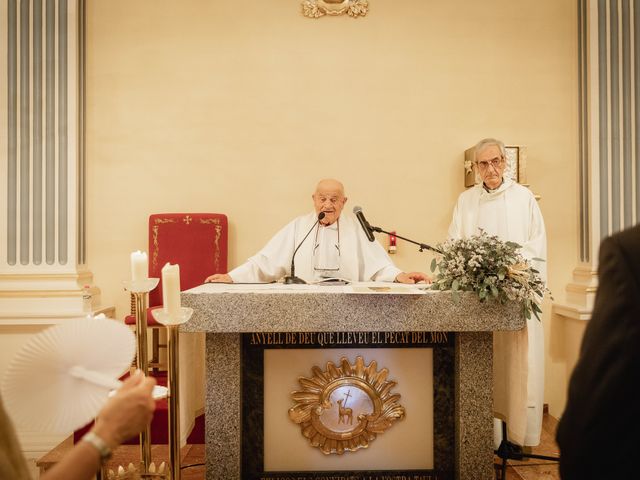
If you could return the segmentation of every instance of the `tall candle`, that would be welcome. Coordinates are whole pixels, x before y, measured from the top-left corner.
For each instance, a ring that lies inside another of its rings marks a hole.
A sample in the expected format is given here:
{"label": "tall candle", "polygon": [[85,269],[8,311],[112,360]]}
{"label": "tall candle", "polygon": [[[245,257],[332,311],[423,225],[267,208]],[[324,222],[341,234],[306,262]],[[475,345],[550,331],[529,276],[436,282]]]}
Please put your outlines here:
{"label": "tall candle", "polygon": [[179,265],[172,265],[168,262],[162,269],[162,279],[163,303],[164,311],[173,317],[179,315],[181,305],[180,294],[180,274]]}
{"label": "tall candle", "polygon": [[131,253],[131,277],[132,281],[136,281],[145,280],[148,278],[148,261],[147,252],[136,251]]}

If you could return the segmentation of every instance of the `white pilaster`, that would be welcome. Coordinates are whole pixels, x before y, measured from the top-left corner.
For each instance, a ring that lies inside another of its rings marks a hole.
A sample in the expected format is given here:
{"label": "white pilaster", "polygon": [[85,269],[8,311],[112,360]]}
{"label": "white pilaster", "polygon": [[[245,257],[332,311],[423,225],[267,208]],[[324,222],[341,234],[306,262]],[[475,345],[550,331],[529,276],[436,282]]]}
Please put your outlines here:
{"label": "white pilaster", "polygon": [[580,208],[579,231],[579,256],[572,280],[567,286],[565,299],[553,303],[553,314],[564,320],[565,354],[567,379],[578,359],[581,340],[587,321],[591,319],[597,287],[597,274],[599,246],[602,239],[640,221],[640,171],[638,164],[640,133],[640,72],[638,58],[640,51],[640,0],[578,0],[579,110],[579,204]]}
{"label": "white pilaster", "polygon": [[[0,30],[8,33],[0,36],[0,75],[8,80],[6,89],[0,96],[0,113],[4,119],[0,133],[0,169],[7,194],[0,196],[0,231],[4,237],[0,243],[0,325],[56,322],[60,318],[82,315],[82,285],[92,284],[92,275],[87,266],[85,255],[85,188],[82,117],[84,92],[83,29],[84,2],[80,0],[40,1],[34,0],[3,0],[0,10]],[[94,306],[99,305],[99,290],[93,286]]]}
{"label": "white pilaster", "polygon": [[[22,345],[49,325],[83,315],[82,286],[92,283],[92,275],[87,265],[85,251],[85,210],[83,126],[84,72],[84,0],[0,0],[0,90],[0,182],[0,302],[0,378]],[[24,453],[31,463],[67,436],[40,432],[18,431]],[[99,310],[99,289],[92,285],[94,310]],[[114,314],[112,308],[101,310]]]}

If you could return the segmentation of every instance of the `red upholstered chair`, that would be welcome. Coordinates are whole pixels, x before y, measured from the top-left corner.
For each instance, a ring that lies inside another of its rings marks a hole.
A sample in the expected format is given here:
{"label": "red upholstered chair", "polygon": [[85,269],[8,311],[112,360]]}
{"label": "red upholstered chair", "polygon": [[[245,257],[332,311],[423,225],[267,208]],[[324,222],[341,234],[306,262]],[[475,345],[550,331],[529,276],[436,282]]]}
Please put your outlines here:
{"label": "red upholstered chair", "polygon": [[[162,307],[162,292],[161,269],[167,262],[180,265],[180,283],[183,291],[202,284],[205,278],[211,274],[227,272],[227,243],[228,229],[227,218],[224,214],[208,213],[170,213],[166,214],[154,214],[149,217],[149,237],[148,241],[149,277],[160,278],[160,284],[149,295],[148,327],[152,329],[153,348],[150,367],[159,367],[159,330],[164,327],[156,322],[150,310]],[[151,444],[166,444],[168,440],[167,424],[168,420],[167,404],[166,400],[160,400],[157,405],[151,427]],[[196,418],[195,427],[188,438],[187,443],[204,443],[204,423],[203,416]],[[132,313],[124,319],[126,324],[135,326],[135,301],[132,301]],[[93,423],[73,433],[76,444],[90,428]],[[166,377],[159,375],[157,379],[159,385],[166,385]],[[139,437],[135,437],[124,443],[137,443]]]}
{"label": "red upholstered chair", "polygon": [[[227,218],[224,214],[210,213],[168,213],[164,214],[154,214],[149,217],[148,236],[149,278],[160,278],[160,283],[149,295],[149,309],[147,317],[148,326],[152,329],[152,355],[150,359],[150,366],[157,367],[159,362],[159,326],[151,313],[151,309],[162,308],[162,281],[161,269],[167,263],[180,264],[180,282],[182,291],[201,285],[206,277],[213,273],[227,273],[227,252],[228,230]],[[126,324],[135,325],[135,301],[131,301],[132,311],[125,319]]]}

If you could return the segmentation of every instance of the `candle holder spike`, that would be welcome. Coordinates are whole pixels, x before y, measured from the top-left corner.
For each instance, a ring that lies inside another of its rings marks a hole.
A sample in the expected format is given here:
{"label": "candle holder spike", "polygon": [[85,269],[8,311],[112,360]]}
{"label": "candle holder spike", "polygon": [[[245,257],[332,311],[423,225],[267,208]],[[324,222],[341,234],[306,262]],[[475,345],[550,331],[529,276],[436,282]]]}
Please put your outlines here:
{"label": "candle holder spike", "polygon": [[[148,278],[139,280],[132,280],[123,282],[125,289],[135,296],[136,335],[137,341],[136,360],[136,367],[147,376],[148,370],[147,321],[148,297],[150,291],[156,288],[159,282],[159,278]],[[151,462],[151,439],[150,424],[140,434],[141,460],[144,470],[144,472],[148,472]]]}
{"label": "candle holder spike", "polygon": [[163,461],[157,468],[154,462],[150,464],[149,471],[141,471],[133,463],[129,463],[128,466],[118,465],[115,469],[109,468],[108,470],[104,467],[101,468],[101,477],[97,480],[169,480],[169,473],[166,469],[166,465]]}
{"label": "candle holder spike", "polygon": [[157,322],[167,326],[168,376],[168,413],[170,470],[172,480],[180,480],[181,476],[180,441],[179,406],[179,370],[178,366],[179,344],[179,327],[190,319],[193,314],[193,309],[181,306],[175,315],[160,309],[152,311],[152,313]]}

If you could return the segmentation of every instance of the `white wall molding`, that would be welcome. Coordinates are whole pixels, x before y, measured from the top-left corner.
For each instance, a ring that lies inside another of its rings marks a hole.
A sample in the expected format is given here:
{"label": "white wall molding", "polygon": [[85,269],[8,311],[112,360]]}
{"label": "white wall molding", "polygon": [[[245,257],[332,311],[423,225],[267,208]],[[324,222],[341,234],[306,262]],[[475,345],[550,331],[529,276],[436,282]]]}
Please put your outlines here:
{"label": "white wall molding", "polygon": [[637,223],[640,219],[640,169],[637,164],[640,147],[640,64],[637,60],[640,50],[640,3],[636,0],[578,0],[579,110],[579,205],[580,209],[579,230],[579,253],[578,266],[573,273],[573,278],[566,288],[566,300],[554,303],[554,313],[572,318],[589,319],[597,288],[597,263],[599,244],[603,238]]}
{"label": "white wall molding", "polygon": [[[83,316],[82,287],[86,284],[92,285],[93,277],[86,263],[85,230],[84,88],[84,0],[0,0],[0,7],[0,90],[0,180],[3,185],[0,189],[0,337],[0,377],[4,372],[13,356],[26,341],[47,326]],[[68,436],[18,430],[18,434],[25,456],[31,461],[48,451]],[[94,310],[113,316],[114,308],[99,309],[99,288],[92,286]]]}
{"label": "white wall molding", "polygon": [[[0,36],[0,75],[7,79],[0,101],[0,113],[7,122],[0,123],[0,162],[1,180],[6,186],[6,194],[0,197],[0,231],[4,237],[0,243],[0,310],[3,316],[19,317],[22,313],[26,319],[45,314],[65,316],[82,313],[81,287],[92,282],[92,276],[86,265],[85,249],[85,169],[83,129],[84,92],[84,0],[41,1],[27,0],[4,0],[0,9],[0,30],[7,34]],[[99,291],[94,288],[97,300]]]}

